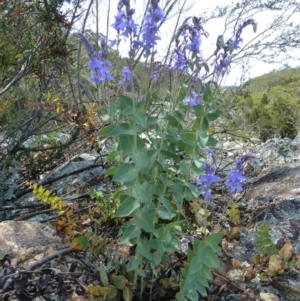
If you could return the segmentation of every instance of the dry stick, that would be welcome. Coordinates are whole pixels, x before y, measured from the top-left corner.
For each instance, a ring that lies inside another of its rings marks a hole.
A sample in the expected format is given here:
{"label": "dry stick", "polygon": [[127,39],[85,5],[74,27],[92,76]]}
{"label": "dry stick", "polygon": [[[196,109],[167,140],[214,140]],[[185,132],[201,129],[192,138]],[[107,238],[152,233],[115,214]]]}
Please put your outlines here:
{"label": "dry stick", "polygon": [[[247,289],[245,289],[231,281],[225,277],[213,271],[212,270],[212,274],[217,277],[224,281],[225,283],[226,281],[226,285],[229,285],[247,294]],[[257,296],[254,297],[258,300],[264,301],[265,300]]]}
{"label": "dry stick", "polygon": [[26,220],[32,217],[40,214],[49,213],[58,209],[44,209],[46,210],[41,210],[22,215],[13,219],[13,221],[21,221]]}
{"label": "dry stick", "polygon": [[[87,166],[76,170],[68,173],[65,173],[59,176],[43,180],[37,183],[39,185],[45,185],[50,184],[68,176],[80,173],[81,172],[94,168],[100,167],[103,165],[101,164],[92,164]],[[24,190],[20,190],[15,193],[16,198],[18,198],[22,196],[27,194],[27,193],[31,192],[31,189],[22,189]]]}
{"label": "dry stick", "polygon": [[27,271],[31,271],[40,266],[56,258],[67,254],[72,252],[76,252],[71,248],[69,247],[55,252],[54,253],[47,256],[29,265],[24,269]]}

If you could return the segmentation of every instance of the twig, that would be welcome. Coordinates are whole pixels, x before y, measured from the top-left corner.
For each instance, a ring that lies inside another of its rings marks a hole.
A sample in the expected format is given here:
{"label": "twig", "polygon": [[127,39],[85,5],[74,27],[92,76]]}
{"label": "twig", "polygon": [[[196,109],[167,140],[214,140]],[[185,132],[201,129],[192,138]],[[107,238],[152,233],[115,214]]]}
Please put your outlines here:
{"label": "twig", "polygon": [[28,213],[20,216],[13,219],[13,221],[19,221],[26,220],[32,217],[40,214],[49,213],[58,209],[44,209],[46,210],[42,210]]}
{"label": "twig", "polygon": [[[50,178],[49,179],[45,179],[36,183],[39,185],[45,185],[50,184],[57,181],[61,179],[72,175],[77,174],[84,171],[102,166],[102,164],[92,164],[87,166],[76,170],[71,172],[65,173],[59,176]],[[20,190],[15,193],[16,198],[19,198],[24,195],[32,191],[29,188],[27,189]]]}
{"label": "twig", "polygon": [[[238,285],[233,282],[232,282],[228,279],[222,275],[221,275],[216,272],[212,271],[212,274],[217,277],[224,281],[225,283],[226,281],[226,285],[229,285],[246,294],[248,293],[248,290]],[[255,296],[256,300],[260,300],[263,301],[265,300],[257,296]]]}
{"label": "twig", "polygon": [[55,258],[59,257],[63,255],[65,255],[72,252],[76,252],[71,248],[69,247],[55,252],[54,253],[47,256],[29,265],[24,269],[27,271],[31,271],[40,266],[54,259]]}

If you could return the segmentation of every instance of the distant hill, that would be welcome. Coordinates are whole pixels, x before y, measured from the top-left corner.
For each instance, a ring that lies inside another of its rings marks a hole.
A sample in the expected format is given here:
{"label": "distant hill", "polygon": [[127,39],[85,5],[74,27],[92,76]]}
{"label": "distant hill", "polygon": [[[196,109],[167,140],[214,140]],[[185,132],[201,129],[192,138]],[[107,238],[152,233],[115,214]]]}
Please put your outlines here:
{"label": "distant hill", "polygon": [[287,94],[293,97],[300,99],[300,68],[291,69],[278,71],[270,73],[251,79],[244,84],[242,88],[250,93],[251,93],[253,100],[260,98],[265,94],[267,94],[270,100],[275,98],[279,96],[286,96]]}
{"label": "distant hill", "polygon": [[264,141],[274,136],[274,134],[278,134],[282,137],[294,138],[300,130],[300,68],[293,68],[270,73],[254,78],[246,82],[242,87],[226,88],[223,97],[228,108],[235,108],[237,119],[231,123],[235,127],[255,134]]}

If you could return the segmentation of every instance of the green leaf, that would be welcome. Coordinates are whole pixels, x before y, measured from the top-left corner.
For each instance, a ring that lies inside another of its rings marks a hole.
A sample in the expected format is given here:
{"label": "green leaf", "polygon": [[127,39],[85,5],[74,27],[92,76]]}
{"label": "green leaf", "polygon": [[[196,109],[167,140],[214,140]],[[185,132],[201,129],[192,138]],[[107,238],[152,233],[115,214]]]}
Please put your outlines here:
{"label": "green leaf", "polygon": [[180,157],[175,153],[173,153],[169,151],[165,150],[161,150],[161,154],[165,156],[166,158],[170,159],[170,158],[174,160],[174,161],[178,163],[179,161],[180,163]]}
{"label": "green leaf", "polygon": [[170,125],[174,127],[177,127],[179,124],[178,120],[172,115],[168,115],[164,118],[167,120],[168,120]]}
{"label": "green leaf", "polygon": [[135,102],[134,106],[135,112],[136,114],[140,112],[145,112],[145,106],[146,102],[144,101],[138,101],[140,102]]}
{"label": "green leaf", "polygon": [[194,184],[188,183],[187,182],[186,188],[188,188],[194,197],[194,198],[198,198],[200,193],[199,194],[199,189]]}
{"label": "green leaf", "polygon": [[220,116],[222,112],[219,110],[216,110],[209,112],[205,114],[206,119],[209,121],[213,121],[215,120]]}
{"label": "green leaf", "polygon": [[190,274],[194,274],[198,273],[201,269],[202,268],[202,264],[201,260],[200,260],[196,257],[194,257],[190,263],[190,267],[189,272]]}
{"label": "green leaf", "polygon": [[122,292],[124,300],[127,301],[131,301],[132,298],[131,297],[129,289],[127,286],[125,286]]}
{"label": "green leaf", "polygon": [[181,111],[175,110],[173,114],[177,119],[183,121],[181,122],[185,122],[185,116]]}
{"label": "green leaf", "polygon": [[144,203],[145,204],[150,203],[150,202],[152,198],[153,191],[153,187],[154,183],[152,182],[144,182],[140,185],[139,185],[132,190],[132,194],[140,203]]}
{"label": "green leaf", "polygon": [[127,163],[123,163],[117,170],[113,178],[113,181],[118,182],[129,182],[135,179],[135,178],[138,174],[138,172],[132,164]]}
{"label": "green leaf", "polygon": [[206,258],[208,263],[211,268],[217,269],[219,266],[219,260],[218,258],[212,250],[211,250],[208,254]]}
{"label": "green leaf", "polygon": [[148,117],[145,112],[140,112],[136,114],[131,117],[131,120],[138,125],[139,125],[143,128],[141,129],[146,129],[148,127],[147,118]]}
{"label": "green leaf", "polygon": [[115,174],[118,169],[118,167],[113,167],[109,169],[105,172],[106,177],[107,176],[111,176],[115,175]]}
{"label": "green leaf", "polygon": [[174,202],[178,210],[181,210],[182,208],[183,201],[183,197],[179,194],[173,194],[173,196]]}
{"label": "green leaf", "polygon": [[179,134],[179,135],[182,140],[184,143],[193,147],[195,146],[196,137],[195,137],[194,133],[186,131],[184,131]]}
{"label": "green leaf", "polygon": [[118,209],[116,213],[116,217],[126,217],[131,215],[134,211],[140,207],[140,203],[133,197],[129,196],[122,202]]}
{"label": "green leaf", "polygon": [[210,268],[206,265],[205,264],[203,265],[202,266],[201,272],[205,278],[206,279],[211,281],[212,280],[213,280],[212,274]]}
{"label": "green leaf", "polygon": [[140,241],[137,245],[136,250],[138,253],[139,254],[145,258],[152,262],[153,258],[152,259],[152,254],[150,253],[150,249],[148,243],[148,241],[147,240],[144,240]]}
{"label": "green leaf", "polygon": [[223,101],[221,99],[215,98],[213,99],[212,100],[212,104],[218,106],[218,105],[222,105],[223,103]]}
{"label": "green leaf", "polygon": [[151,149],[147,149],[148,157],[148,164],[146,168],[142,169],[140,167],[139,171],[144,174],[147,174],[151,169],[157,157],[158,151],[158,150]]}
{"label": "green leaf", "polygon": [[208,86],[210,85],[207,85],[204,92],[203,98],[204,102],[208,102],[213,99],[213,94],[210,87]]}
{"label": "green leaf", "polygon": [[209,139],[209,134],[208,136],[207,132],[203,131],[198,131],[199,139],[199,143],[201,148],[205,148],[207,143]]}
{"label": "green leaf", "polygon": [[101,266],[100,264],[99,272],[100,270],[100,277],[101,281],[104,286],[108,286],[109,284],[109,282],[107,274],[105,269],[102,264]]}
{"label": "green leaf", "polygon": [[139,269],[137,270],[138,276],[139,276],[143,278],[147,277],[146,276],[146,274],[144,270],[143,269]]}
{"label": "green leaf", "polygon": [[201,118],[202,117],[204,112],[203,111],[203,107],[200,105],[195,105],[197,106],[193,106],[194,112],[195,112],[195,116],[196,116],[199,122],[200,122]]}
{"label": "green leaf", "polygon": [[165,137],[165,141],[169,142],[174,145],[175,145],[177,140],[176,140],[175,136],[174,136],[170,134],[166,134]]}
{"label": "green leaf", "polygon": [[120,134],[118,146],[118,151],[121,151],[123,155],[129,155],[134,153],[134,136],[130,135],[123,135],[125,134],[121,135]]}
{"label": "green leaf", "polygon": [[127,271],[129,271],[127,272],[135,270],[140,264],[141,262],[139,258],[135,256],[131,256],[129,259],[128,267]]}
{"label": "green leaf", "polygon": [[148,165],[148,153],[146,149],[143,149],[139,151],[131,156],[132,159],[137,167],[142,168],[146,168]]}
{"label": "green leaf", "polygon": [[[201,295],[205,297],[206,295],[207,297],[207,293],[205,287],[205,286],[208,287],[208,284],[207,281],[205,281],[203,282],[207,284],[207,285],[204,286],[200,281],[197,281],[197,284],[196,289]],[[203,279],[202,277],[201,279]]]}
{"label": "green leaf", "polygon": [[186,154],[186,155],[191,156],[195,155],[194,154],[194,147],[187,144],[186,143],[184,150]]}
{"label": "green leaf", "polygon": [[126,116],[131,115],[134,113],[133,106],[134,108],[134,103],[132,99],[124,95],[119,95],[118,98],[120,107],[122,114]]}
{"label": "green leaf", "polygon": [[221,233],[216,233],[212,234],[207,237],[206,241],[210,246],[213,251],[217,254],[220,254],[220,248],[218,246],[221,241],[221,240],[224,235],[224,233],[220,232]]}
{"label": "green leaf", "polygon": [[[119,139],[118,150],[121,151],[122,151],[123,155],[129,155],[135,153],[136,150],[137,151],[142,150],[144,147],[144,142],[139,136],[131,135],[120,135]],[[136,147],[137,149],[135,150],[134,141],[135,138],[136,140]]]}
{"label": "green leaf", "polygon": [[117,126],[118,125],[109,125],[104,127],[99,131],[99,135],[106,136],[110,136],[113,131],[114,131]]}
{"label": "green leaf", "polygon": [[79,236],[78,239],[78,241],[80,245],[83,249],[84,250],[86,250],[89,246],[89,239],[85,236]]}
{"label": "green leaf", "polygon": [[197,254],[197,258],[203,262],[207,265],[208,265],[207,258],[208,260],[208,254],[213,252],[212,251],[210,247],[209,246],[209,245],[202,241],[200,241],[198,247]]}
{"label": "green leaf", "polygon": [[158,233],[156,229],[155,228],[154,223],[155,215],[155,211],[145,211],[147,212],[143,212],[138,216],[137,216],[134,223],[146,232],[151,233],[157,237],[158,237]]}
{"label": "green leaf", "polygon": [[159,211],[158,209],[158,214],[161,219],[166,220],[170,220],[176,216],[177,215],[175,211],[173,209],[173,212],[169,212],[168,208],[167,208],[164,206],[160,206]]}
{"label": "green leaf", "polygon": [[129,241],[134,238],[136,238],[140,236],[141,232],[140,228],[133,224],[132,224],[128,226],[124,232],[121,238],[120,243],[121,244],[127,243]]}
{"label": "green leaf", "polygon": [[136,135],[136,133],[131,127],[128,123],[119,123],[110,134],[113,137],[117,137],[123,134],[134,135]]}
{"label": "green leaf", "polygon": [[206,147],[215,147],[217,144],[218,142],[219,141],[211,136],[209,136],[209,138],[206,144]]}
{"label": "green leaf", "polygon": [[182,161],[179,163],[180,171],[189,178],[190,177],[190,173],[189,166],[185,161]]}
{"label": "green leaf", "polygon": [[160,208],[158,212],[159,216],[163,219],[167,219],[169,220],[176,216],[177,215],[175,211],[172,208],[170,201],[164,197],[159,197],[158,199],[162,204],[164,206],[160,207]]}
{"label": "green leaf", "polygon": [[109,115],[113,117],[116,115],[117,111],[116,102],[114,101],[110,101],[109,106]]}
{"label": "green leaf", "polygon": [[160,253],[156,251],[157,252],[155,252],[151,255],[153,255],[153,261],[155,265],[156,266],[157,266],[161,263],[162,255],[161,253],[160,255]]}
{"label": "green leaf", "polygon": [[120,290],[121,290],[125,287],[127,280],[124,276],[122,276],[112,275],[111,277],[116,288]]}
{"label": "green leaf", "polygon": [[120,154],[116,151],[113,151],[109,153],[107,157],[107,161],[109,161],[113,159],[119,155]]}
{"label": "green leaf", "polygon": [[108,296],[108,299],[112,299],[116,297],[118,293],[117,289],[113,286],[111,286],[111,290]]}

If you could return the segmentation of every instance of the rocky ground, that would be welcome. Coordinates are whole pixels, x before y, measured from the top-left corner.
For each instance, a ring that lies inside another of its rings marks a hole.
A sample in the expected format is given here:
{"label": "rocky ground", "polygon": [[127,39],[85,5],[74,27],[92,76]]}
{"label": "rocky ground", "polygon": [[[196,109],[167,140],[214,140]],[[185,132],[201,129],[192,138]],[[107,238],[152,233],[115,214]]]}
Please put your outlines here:
{"label": "rocky ground", "polygon": [[[267,301],[286,300],[295,301],[300,300],[299,269],[300,265],[300,245],[299,241],[300,229],[300,133],[294,140],[274,138],[260,145],[256,143],[239,143],[235,141],[226,141],[221,145],[219,153],[226,156],[226,161],[219,165],[219,172],[221,176],[239,154],[251,151],[257,158],[244,167],[247,180],[244,184],[244,192],[233,195],[227,194],[221,186],[215,186],[213,199],[209,206],[211,210],[211,221],[216,229],[222,230],[225,234],[221,244],[222,254],[220,268],[214,272],[214,279],[209,288],[207,297],[199,297],[199,300],[263,300]],[[61,196],[73,209],[68,212],[64,221],[59,223],[58,218],[51,209],[40,208],[29,188],[17,191],[16,209],[4,208],[16,215],[12,220],[0,223],[0,249],[2,270],[0,279],[1,299],[6,300],[17,298],[21,300],[43,300],[43,296],[51,300],[88,300],[89,284],[99,282],[99,270],[101,266],[111,264],[110,259],[118,254],[120,260],[128,255],[130,248],[118,246],[116,240],[117,226],[97,225],[94,214],[86,213],[93,208],[90,202],[85,199],[89,194],[91,187],[101,192],[112,188],[112,184],[102,177],[104,170],[104,165],[94,153],[76,156],[43,178],[39,183]],[[106,253],[95,257],[92,252],[81,252],[80,248],[73,242],[72,249],[66,238],[66,231],[81,232],[83,227],[91,229],[90,238],[103,237],[103,232],[108,233]],[[265,251],[257,252],[257,239],[259,230],[265,240]],[[158,295],[152,300],[169,300],[167,295]],[[228,203],[238,204],[236,216]],[[264,221],[268,221],[268,228],[261,228]],[[201,214],[201,210],[194,210],[194,215]],[[114,267],[106,266],[107,271],[113,271]],[[182,246],[189,244],[182,238]],[[68,227],[71,223],[76,224],[75,228]],[[58,233],[55,229],[64,231]]]}

